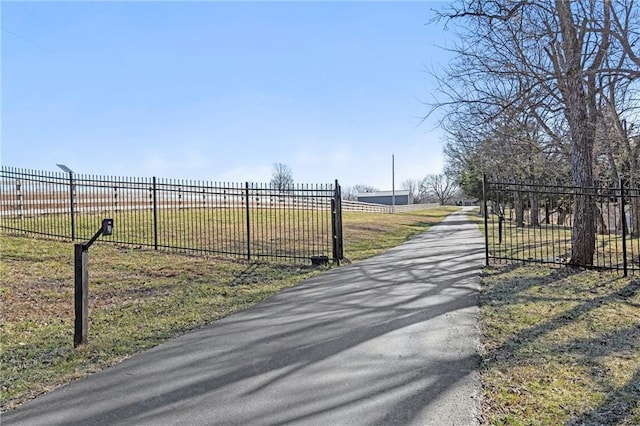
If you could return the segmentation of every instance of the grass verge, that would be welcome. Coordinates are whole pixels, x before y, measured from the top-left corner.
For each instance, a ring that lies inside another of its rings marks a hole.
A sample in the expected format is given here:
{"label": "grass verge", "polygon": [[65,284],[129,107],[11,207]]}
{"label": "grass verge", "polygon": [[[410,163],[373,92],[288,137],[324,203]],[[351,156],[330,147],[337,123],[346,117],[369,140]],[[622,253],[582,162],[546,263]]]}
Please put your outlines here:
{"label": "grass verge", "polygon": [[[75,351],[73,347],[73,246],[67,243],[0,234],[0,303],[0,374],[1,392],[0,409],[4,411],[40,394],[118,362],[136,353],[249,306],[322,271],[295,264],[252,264],[181,254],[144,250],[98,243],[90,249],[89,343]],[[392,215],[373,213],[344,213],[345,254],[351,261],[362,259],[384,251],[424,231],[456,209],[446,208]]]}
{"label": "grass verge", "polygon": [[537,266],[504,266],[496,269],[487,268],[482,281],[481,304],[482,361],[481,378],[483,386],[483,412],[485,423],[492,425],[541,425],[554,424],[577,425],[640,425],[640,279],[622,278],[618,275],[571,268],[556,268]]}
{"label": "grass verge", "polygon": [[439,222],[450,213],[460,210],[456,207],[441,207],[421,211],[393,214],[350,212],[343,212],[343,233],[345,252],[345,257],[352,262],[379,254],[423,232],[435,223]]}

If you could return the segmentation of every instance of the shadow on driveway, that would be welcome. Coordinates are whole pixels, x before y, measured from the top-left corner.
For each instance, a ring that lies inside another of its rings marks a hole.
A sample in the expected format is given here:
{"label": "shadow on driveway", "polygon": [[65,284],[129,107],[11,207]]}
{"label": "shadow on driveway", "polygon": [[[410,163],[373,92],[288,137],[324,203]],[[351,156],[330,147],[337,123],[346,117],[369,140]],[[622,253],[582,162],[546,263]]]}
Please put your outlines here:
{"label": "shadow on driveway", "polygon": [[483,238],[475,225],[458,212],[424,234],[384,254],[316,276],[253,307],[137,355],[116,366],[47,394],[3,415],[3,424],[84,424],[269,424],[466,425],[478,423],[480,390],[476,371],[478,338],[477,315],[479,273],[483,259]]}

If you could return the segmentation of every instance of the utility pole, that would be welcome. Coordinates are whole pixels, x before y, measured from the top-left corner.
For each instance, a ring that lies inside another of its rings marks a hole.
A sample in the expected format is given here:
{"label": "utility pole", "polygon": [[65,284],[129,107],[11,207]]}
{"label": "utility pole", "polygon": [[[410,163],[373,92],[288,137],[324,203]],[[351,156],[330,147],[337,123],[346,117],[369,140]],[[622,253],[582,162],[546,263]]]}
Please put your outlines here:
{"label": "utility pole", "polygon": [[395,179],[394,160],[394,155],[392,152],[392,213],[395,213]]}

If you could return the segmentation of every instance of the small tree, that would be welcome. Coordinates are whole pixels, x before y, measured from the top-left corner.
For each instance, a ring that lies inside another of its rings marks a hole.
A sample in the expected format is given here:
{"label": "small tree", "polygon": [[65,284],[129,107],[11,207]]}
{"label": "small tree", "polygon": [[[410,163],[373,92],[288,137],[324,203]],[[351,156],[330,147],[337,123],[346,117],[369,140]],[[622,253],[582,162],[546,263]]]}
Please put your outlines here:
{"label": "small tree", "polygon": [[413,200],[413,204],[418,204],[423,202],[426,194],[421,190],[421,181],[417,179],[409,179],[401,182],[401,188],[409,191],[410,195],[410,199]]}
{"label": "small tree", "polygon": [[272,178],[270,183],[272,188],[282,192],[290,188],[294,183],[291,169],[286,165],[282,163],[274,163],[273,166]]}

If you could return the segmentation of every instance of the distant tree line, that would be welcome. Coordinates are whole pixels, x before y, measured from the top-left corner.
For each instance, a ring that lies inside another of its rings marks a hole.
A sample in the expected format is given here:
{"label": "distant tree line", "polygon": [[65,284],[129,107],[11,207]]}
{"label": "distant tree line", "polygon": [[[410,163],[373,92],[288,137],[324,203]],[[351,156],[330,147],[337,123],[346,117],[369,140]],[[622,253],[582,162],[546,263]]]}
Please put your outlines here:
{"label": "distant tree line", "polygon": [[[451,204],[458,201],[463,195],[459,187],[454,179],[444,174],[432,174],[420,179],[410,179],[406,180],[401,183],[401,189],[410,191],[409,192],[414,204],[432,203],[438,203],[442,205]],[[362,193],[375,192],[380,191],[376,187],[364,184],[358,184],[351,187],[344,187],[342,193],[345,200],[357,200],[357,195]]]}

